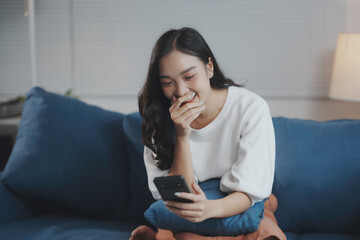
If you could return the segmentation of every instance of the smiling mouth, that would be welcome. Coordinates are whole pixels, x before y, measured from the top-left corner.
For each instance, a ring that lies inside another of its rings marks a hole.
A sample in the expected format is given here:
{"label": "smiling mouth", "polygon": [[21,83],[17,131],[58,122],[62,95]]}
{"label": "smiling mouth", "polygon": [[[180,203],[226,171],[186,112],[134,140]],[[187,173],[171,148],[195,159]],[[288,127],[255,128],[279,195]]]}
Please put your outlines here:
{"label": "smiling mouth", "polygon": [[195,98],[197,95],[196,93],[193,98],[189,101],[183,102],[180,107],[184,106],[185,104],[193,102]]}

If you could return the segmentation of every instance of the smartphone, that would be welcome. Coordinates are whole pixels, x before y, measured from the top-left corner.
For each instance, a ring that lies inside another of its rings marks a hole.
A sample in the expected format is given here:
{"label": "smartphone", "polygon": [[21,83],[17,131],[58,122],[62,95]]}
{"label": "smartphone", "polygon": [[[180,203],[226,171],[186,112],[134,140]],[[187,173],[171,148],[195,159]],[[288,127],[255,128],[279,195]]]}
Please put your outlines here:
{"label": "smartphone", "polygon": [[176,192],[186,192],[190,193],[190,190],[185,181],[184,177],[180,175],[172,175],[174,176],[170,176],[158,177],[154,178],[154,182],[161,196],[164,201],[175,201],[187,203],[192,203],[192,201],[187,199],[180,198],[176,196],[175,195]]}

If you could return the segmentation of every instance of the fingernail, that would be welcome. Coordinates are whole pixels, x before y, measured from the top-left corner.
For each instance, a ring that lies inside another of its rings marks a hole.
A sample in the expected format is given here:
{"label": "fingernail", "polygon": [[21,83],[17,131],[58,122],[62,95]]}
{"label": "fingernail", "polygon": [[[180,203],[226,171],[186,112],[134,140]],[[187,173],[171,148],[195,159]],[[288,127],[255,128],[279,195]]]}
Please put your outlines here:
{"label": "fingernail", "polygon": [[168,205],[168,201],[164,201],[164,204],[167,205]]}
{"label": "fingernail", "polygon": [[181,193],[177,192],[175,192],[174,195],[178,197],[181,196]]}

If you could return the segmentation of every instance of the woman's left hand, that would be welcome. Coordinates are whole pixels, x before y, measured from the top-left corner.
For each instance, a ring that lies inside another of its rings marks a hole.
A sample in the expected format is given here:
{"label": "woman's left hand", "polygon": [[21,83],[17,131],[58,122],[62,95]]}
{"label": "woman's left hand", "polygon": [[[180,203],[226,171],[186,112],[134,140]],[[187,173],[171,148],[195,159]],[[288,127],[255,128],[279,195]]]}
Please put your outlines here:
{"label": "woman's left hand", "polygon": [[201,222],[209,218],[215,217],[219,207],[217,205],[216,200],[207,200],[206,196],[200,187],[195,182],[192,185],[195,193],[187,193],[183,192],[179,193],[178,197],[186,199],[193,201],[193,203],[185,203],[173,201],[166,201],[164,202],[168,210],[181,217],[189,221],[194,223]]}

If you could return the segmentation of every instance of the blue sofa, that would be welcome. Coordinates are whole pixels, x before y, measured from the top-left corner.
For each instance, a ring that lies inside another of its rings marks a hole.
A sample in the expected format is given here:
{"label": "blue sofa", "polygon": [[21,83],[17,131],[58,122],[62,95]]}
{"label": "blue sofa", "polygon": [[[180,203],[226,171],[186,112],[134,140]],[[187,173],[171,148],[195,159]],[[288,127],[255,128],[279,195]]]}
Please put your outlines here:
{"label": "blue sofa", "polygon": [[[78,100],[47,92],[40,88],[34,88],[28,93],[15,145],[6,167],[0,176],[0,239],[128,239],[132,230],[141,224],[148,224],[142,214],[154,201],[147,187],[147,177],[142,158],[143,146],[141,139],[141,118],[139,113],[123,114],[109,111],[86,104]],[[278,199],[278,208],[276,214],[279,225],[289,240],[325,240],[360,239],[360,120],[338,120],[323,122],[282,118],[273,118],[277,149],[275,178],[273,192]]]}

